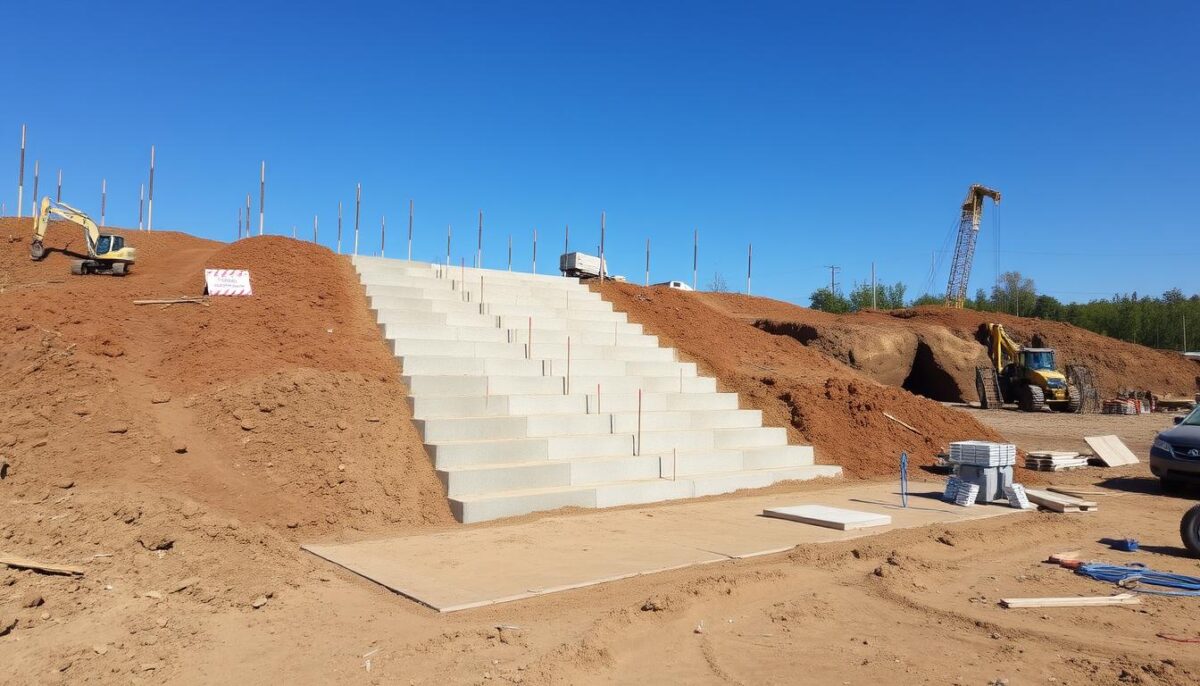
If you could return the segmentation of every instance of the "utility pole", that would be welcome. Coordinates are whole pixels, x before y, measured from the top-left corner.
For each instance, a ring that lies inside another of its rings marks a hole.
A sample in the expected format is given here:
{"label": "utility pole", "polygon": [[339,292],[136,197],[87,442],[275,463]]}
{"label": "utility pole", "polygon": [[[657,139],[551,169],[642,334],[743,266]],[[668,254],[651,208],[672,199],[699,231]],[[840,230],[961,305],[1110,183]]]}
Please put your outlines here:
{"label": "utility pole", "polygon": [[152,231],[153,192],[154,188],[155,154],[155,146],[151,145],[150,167],[148,185],[147,213],[146,218],[146,228],[147,232]]}
{"label": "utility pole", "polygon": [[22,218],[23,204],[24,172],[25,168],[26,140],[26,125],[22,123],[21,132],[21,139],[19,161],[18,195],[17,200],[17,218]]}
{"label": "utility pole", "polygon": [[692,286],[694,292],[697,288],[698,258],[698,229],[694,229],[693,254],[693,282]]}
{"label": "utility pole", "polygon": [[650,239],[647,237],[646,246],[645,275],[645,279],[644,286],[649,287],[650,263]]}
{"label": "utility pole", "polygon": [[752,243],[748,243],[747,275],[746,286],[746,295],[751,295],[751,283],[752,261]]}
{"label": "utility pole", "polygon": [[354,226],[354,236],[353,255],[357,256],[358,253],[359,241],[360,211],[361,207],[361,183],[356,184],[356,202]]}
{"label": "utility pole", "polygon": [[827,265],[826,268],[830,269],[831,273],[830,291],[831,295],[836,295],[837,291],[836,274],[840,269],[840,267],[835,265]]}
{"label": "utility pole", "polygon": [[260,168],[260,201],[259,234],[261,237],[264,233],[265,219],[265,160],[262,160]]}
{"label": "utility pole", "polygon": [[605,251],[606,214],[605,211],[602,211],[601,220],[600,243],[600,280],[602,284],[606,276]]}

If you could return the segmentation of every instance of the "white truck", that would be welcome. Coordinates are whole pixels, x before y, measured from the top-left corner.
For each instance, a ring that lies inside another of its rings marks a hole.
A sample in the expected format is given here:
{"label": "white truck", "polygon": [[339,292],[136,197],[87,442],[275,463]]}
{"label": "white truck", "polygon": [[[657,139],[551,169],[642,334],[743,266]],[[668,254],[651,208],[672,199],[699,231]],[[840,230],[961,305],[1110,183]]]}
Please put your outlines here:
{"label": "white truck", "polygon": [[578,252],[571,252],[560,255],[560,271],[567,276],[582,278],[593,278],[601,276],[603,266],[600,257]]}

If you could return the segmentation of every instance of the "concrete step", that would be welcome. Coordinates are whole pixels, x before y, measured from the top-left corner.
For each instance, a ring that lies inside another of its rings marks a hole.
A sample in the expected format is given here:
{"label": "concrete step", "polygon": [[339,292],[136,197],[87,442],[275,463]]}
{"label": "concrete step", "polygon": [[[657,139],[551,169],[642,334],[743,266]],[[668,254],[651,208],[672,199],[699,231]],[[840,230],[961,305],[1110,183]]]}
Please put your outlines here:
{"label": "concrete step", "polygon": [[[419,419],[544,414],[596,413],[601,410],[613,412],[637,412],[637,394],[604,394],[599,398],[593,393],[577,393],[569,395],[516,395],[416,397],[407,398],[414,417]],[[697,410],[736,410],[738,406],[737,394],[702,392],[698,393],[643,393],[643,412]]]}
{"label": "concrete step", "polygon": [[540,332],[558,331],[573,332],[593,332],[609,334],[642,334],[642,326],[624,321],[624,315],[613,314],[614,318],[607,321],[585,318],[543,318],[480,314],[476,312],[429,312],[413,310],[391,309],[374,298],[371,306],[378,322],[387,323],[444,325],[456,327],[472,327],[502,329],[532,330],[536,341]]}
{"label": "concrete step", "polygon": [[716,392],[715,378],[707,377],[650,377],[581,375],[569,377],[553,376],[492,376],[406,375],[402,377],[414,397],[429,396],[449,396],[535,394],[562,395],[599,388],[602,410],[606,394],[635,394],[640,390],[644,393],[689,393]]}
{"label": "concrete step", "polygon": [[569,362],[564,359],[526,359],[509,356],[501,357],[488,357],[400,355],[404,373],[410,375],[493,375],[568,376],[593,376],[696,377],[696,366],[692,363],[665,361],[651,361],[647,362],[597,359],[574,359]]}
{"label": "concrete step", "polygon": [[562,276],[558,273],[550,274],[535,274],[526,272],[491,269],[478,269],[468,266],[464,268],[457,264],[450,265],[420,262],[408,262],[401,260],[360,255],[353,258],[353,262],[357,271],[362,279],[380,278],[394,275],[411,276],[421,278],[454,278],[462,280],[478,280],[479,276],[503,282],[544,285],[549,287],[582,285],[578,278]]}
{"label": "concrete step", "polygon": [[624,433],[633,434],[640,428],[644,432],[753,428],[761,426],[761,412],[757,410],[734,410],[649,411],[602,414],[544,414],[517,416],[481,416],[414,419],[426,442],[506,440],[545,436]]}
{"label": "concrete step", "polygon": [[[452,357],[493,357],[526,358],[525,345],[503,342],[448,341],[405,339],[396,339],[393,343],[393,349],[398,356],[413,355]],[[676,351],[672,348],[663,348],[644,346],[587,345],[575,344],[573,339],[570,352],[573,360],[587,360],[664,361],[677,361]],[[568,345],[564,344],[540,344],[535,348],[539,359],[551,359],[566,360]]]}
{"label": "concrete step", "polygon": [[558,436],[492,441],[469,441],[428,443],[424,446],[431,456],[437,469],[448,469],[473,465],[514,463],[553,459],[559,460],[618,455],[633,456],[634,436],[626,434],[593,434],[577,436]]}
{"label": "concrete step", "polygon": [[[380,322],[379,327],[384,338],[388,340],[406,339],[411,340],[455,340],[485,342],[506,342],[524,344],[528,342],[529,330],[512,330],[471,327],[457,327],[435,324],[417,324]],[[605,345],[623,347],[657,347],[657,336],[642,334],[620,334],[614,337],[611,332],[586,332],[542,331],[534,330],[533,335],[535,356],[542,351],[541,345],[565,346],[569,338],[572,345]],[[557,346],[548,349],[557,351]]]}
{"label": "concrete step", "polygon": [[626,313],[613,311],[610,304],[604,301],[573,302],[568,306],[561,303],[548,304],[499,303],[492,301],[400,297],[384,294],[372,294],[372,289],[368,287],[368,301],[373,309],[386,309],[390,311],[437,312],[452,314],[480,314],[492,316],[513,316],[551,319],[558,318],[597,321],[627,321]]}
{"label": "concrete step", "polygon": [[757,488],[788,480],[806,480],[815,478],[840,476],[840,467],[821,465],[806,465],[797,467],[774,470],[757,470],[705,475],[673,480],[657,479],[604,483],[565,487],[535,488],[494,492],[480,495],[450,497],[451,508],[456,518],[465,523],[479,522],[531,512],[571,506],[591,508],[616,506],[711,495],[749,488]]}

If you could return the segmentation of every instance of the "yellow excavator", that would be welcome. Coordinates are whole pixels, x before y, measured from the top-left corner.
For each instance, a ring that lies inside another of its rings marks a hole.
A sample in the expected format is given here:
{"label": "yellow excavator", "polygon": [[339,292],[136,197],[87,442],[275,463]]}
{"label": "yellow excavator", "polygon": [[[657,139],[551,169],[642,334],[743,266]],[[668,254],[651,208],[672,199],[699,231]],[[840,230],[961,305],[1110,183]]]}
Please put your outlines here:
{"label": "yellow excavator", "polygon": [[[1023,347],[1009,337],[1000,323],[987,323],[986,327],[990,365],[977,370],[976,382],[982,408],[998,407],[1005,402],[1015,402],[1022,411],[1035,412],[1048,408],[1064,412],[1079,412],[1083,399],[1081,389],[1056,368],[1055,349]],[[1084,378],[1091,378],[1088,372]]]}
{"label": "yellow excavator", "polygon": [[71,268],[72,274],[106,274],[125,276],[136,261],[136,249],[125,245],[124,236],[101,232],[95,222],[85,213],[64,203],[54,201],[48,195],[42,199],[39,212],[34,218],[34,234],[30,249],[30,258],[35,261],[43,260],[47,253],[43,243],[51,215],[82,226],[88,257],[73,261]]}

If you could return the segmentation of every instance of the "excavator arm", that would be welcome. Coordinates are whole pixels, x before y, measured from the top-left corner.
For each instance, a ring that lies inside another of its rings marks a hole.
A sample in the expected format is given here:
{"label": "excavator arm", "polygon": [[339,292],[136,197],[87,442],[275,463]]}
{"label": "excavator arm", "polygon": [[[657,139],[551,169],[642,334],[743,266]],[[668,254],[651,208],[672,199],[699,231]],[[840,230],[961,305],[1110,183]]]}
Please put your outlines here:
{"label": "excavator arm", "polygon": [[30,248],[30,255],[32,260],[40,260],[44,258],[46,253],[43,243],[51,214],[76,224],[82,227],[89,257],[93,259],[97,257],[96,246],[100,238],[101,233],[96,223],[85,213],[64,203],[53,201],[46,195],[41,201],[39,213],[34,217],[34,233]]}
{"label": "excavator arm", "polygon": [[1005,357],[1015,362],[1020,359],[1021,346],[1011,339],[1006,333],[1002,325],[997,323],[988,324],[989,341],[989,357],[997,372],[1001,372],[1005,364]]}

